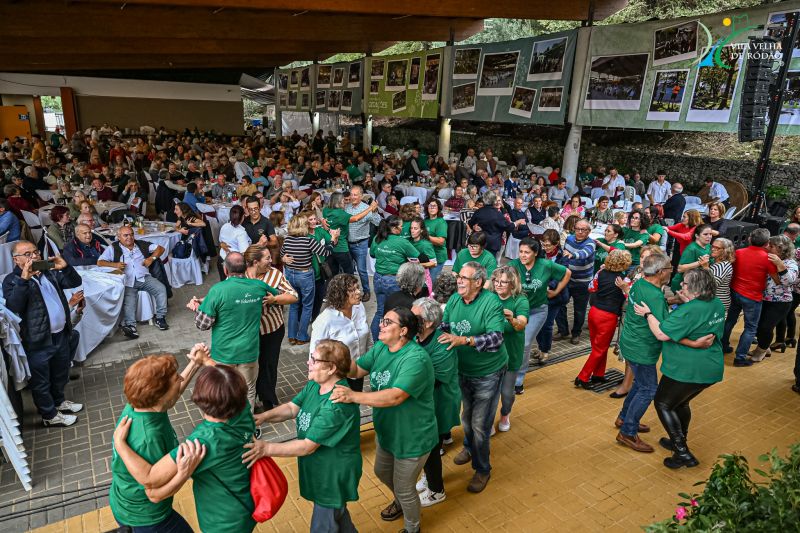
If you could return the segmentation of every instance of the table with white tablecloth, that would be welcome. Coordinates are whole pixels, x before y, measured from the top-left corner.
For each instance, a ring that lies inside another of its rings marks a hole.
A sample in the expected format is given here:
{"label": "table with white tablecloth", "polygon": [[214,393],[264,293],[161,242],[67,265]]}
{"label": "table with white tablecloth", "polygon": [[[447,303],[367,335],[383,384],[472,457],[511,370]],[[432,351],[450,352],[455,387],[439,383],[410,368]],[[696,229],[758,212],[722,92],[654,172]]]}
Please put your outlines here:
{"label": "table with white tablecloth", "polygon": [[405,196],[412,196],[417,198],[420,203],[424,203],[431,197],[435,191],[435,187],[425,187],[402,184],[399,184],[395,187]]}
{"label": "table with white tablecloth", "polygon": [[125,289],[122,275],[109,273],[111,269],[100,267],[75,267],[83,281],[82,287],[64,291],[68,298],[76,291],[83,290],[86,303],[82,319],[74,329],[81,334],[74,360],[80,362],[85,361],[88,355],[110,334],[114,331],[121,315]]}

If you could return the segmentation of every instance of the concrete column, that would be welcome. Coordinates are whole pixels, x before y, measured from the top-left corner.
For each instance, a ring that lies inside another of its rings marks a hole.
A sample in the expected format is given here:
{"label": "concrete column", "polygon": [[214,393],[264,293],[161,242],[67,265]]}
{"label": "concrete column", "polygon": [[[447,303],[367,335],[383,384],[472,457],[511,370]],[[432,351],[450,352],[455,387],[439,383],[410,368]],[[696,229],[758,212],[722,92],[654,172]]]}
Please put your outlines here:
{"label": "concrete column", "polygon": [[575,191],[581,140],[582,126],[573,123],[570,128],[566,144],[564,148],[563,162],[561,168],[561,176],[567,180],[567,189],[571,192]]}
{"label": "concrete column", "polygon": [[364,152],[371,153],[372,147],[372,141],[373,119],[372,115],[367,115],[365,125],[363,129],[362,142]]}
{"label": "concrete column", "polygon": [[442,117],[439,135],[438,155],[443,156],[445,161],[449,161],[451,130],[451,119],[449,118]]}
{"label": "concrete column", "polygon": [[320,114],[317,112],[312,112],[312,137],[314,136],[319,129],[320,121]]}
{"label": "concrete column", "polygon": [[567,180],[567,187],[570,191],[574,191],[576,187],[582,130],[582,126],[576,124],[580,101],[588,78],[589,54],[588,56],[592,27],[583,27],[578,30],[570,93],[569,104],[566,121],[570,129],[565,147],[561,169],[561,176]]}
{"label": "concrete column", "polygon": [[282,130],[282,111],[279,105],[278,106],[276,102],[274,115],[275,117],[275,133],[276,137],[280,137],[283,135]]}

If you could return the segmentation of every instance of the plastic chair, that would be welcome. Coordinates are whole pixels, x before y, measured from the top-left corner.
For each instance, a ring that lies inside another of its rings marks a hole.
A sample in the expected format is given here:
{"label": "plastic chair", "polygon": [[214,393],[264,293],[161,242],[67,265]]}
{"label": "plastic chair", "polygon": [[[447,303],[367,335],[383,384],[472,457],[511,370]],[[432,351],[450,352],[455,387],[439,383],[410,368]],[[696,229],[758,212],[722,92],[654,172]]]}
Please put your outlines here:
{"label": "plastic chair", "polygon": [[601,187],[596,187],[591,189],[590,196],[592,200],[596,200],[600,198],[600,197],[604,195],[604,191]]}
{"label": "plastic chair", "polygon": [[9,233],[8,231],[0,235],[0,244],[4,244],[7,243]]}
{"label": "plastic chair", "polygon": [[168,272],[170,285],[174,288],[179,288],[187,284],[202,285],[203,281],[201,265],[199,260],[195,253],[197,237],[201,233],[198,231],[191,237],[192,251],[190,257],[186,258],[176,258],[170,254],[170,259],[171,267]]}
{"label": "plastic chair", "polygon": [[725,219],[732,219],[734,214],[736,213],[736,208],[735,206],[731,206],[726,212],[723,217]]}
{"label": "plastic chair", "polygon": [[25,222],[29,227],[35,242],[39,242],[44,232],[42,226],[39,216],[29,211],[21,210],[22,215]]}
{"label": "plastic chair", "polygon": [[43,236],[44,242],[43,244],[42,257],[43,260],[47,260],[54,256],[59,255],[60,250],[54,241],[45,233]]}
{"label": "plastic chair", "polygon": [[581,197],[581,202],[583,206],[587,209],[591,209],[595,204],[593,199],[588,197]]}
{"label": "plastic chair", "polygon": [[686,204],[687,205],[697,205],[702,204],[702,200],[699,197],[695,196],[687,196],[689,195],[685,196]]}
{"label": "plastic chair", "polygon": [[417,197],[413,196],[404,196],[400,201],[400,205],[404,205],[414,203],[420,203],[419,199]]}

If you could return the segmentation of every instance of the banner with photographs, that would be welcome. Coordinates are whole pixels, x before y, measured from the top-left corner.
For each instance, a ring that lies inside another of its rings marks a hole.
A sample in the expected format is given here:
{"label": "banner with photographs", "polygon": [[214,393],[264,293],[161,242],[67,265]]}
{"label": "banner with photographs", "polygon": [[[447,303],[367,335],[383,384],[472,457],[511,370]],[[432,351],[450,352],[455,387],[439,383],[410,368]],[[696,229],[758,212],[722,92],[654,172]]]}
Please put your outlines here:
{"label": "banner with photographs", "polygon": [[448,106],[444,113],[447,117],[467,120],[518,123],[563,124],[567,107],[567,96],[572,73],[576,42],[576,31],[572,30],[549,35],[498,43],[463,45],[454,47],[452,64],[449,73],[451,79]]}
{"label": "banner with photographs", "polygon": [[356,115],[362,112],[363,91],[362,84],[363,60],[352,62],[314,65],[286,70],[276,70],[275,75],[277,96],[276,103],[282,110],[293,111],[307,111],[350,114]]}
{"label": "banner with photographs", "polygon": [[[581,81],[581,100],[578,104],[576,124],[588,126],[646,129],[722,132],[737,132],[738,121],[749,37],[784,36],[787,24],[786,13],[800,12],[800,0],[673,20],[655,20],[636,24],[592,26],[587,63]],[[787,82],[787,91],[793,95],[784,103],[778,130],[779,134],[800,134],[800,41],[793,50],[791,69],[794,73]]]}
{"label": "banner with photographs", "polygon": [[375,115],[414,118],[436,118],[439,110],[439,93],[441,85],[441,68],[443,57],[443,49],[433,49],[402,55],[365,58],[364,63],[364,72],[368,78],[364,80],[364,98],[367,102],[363,107],[365,113]]}

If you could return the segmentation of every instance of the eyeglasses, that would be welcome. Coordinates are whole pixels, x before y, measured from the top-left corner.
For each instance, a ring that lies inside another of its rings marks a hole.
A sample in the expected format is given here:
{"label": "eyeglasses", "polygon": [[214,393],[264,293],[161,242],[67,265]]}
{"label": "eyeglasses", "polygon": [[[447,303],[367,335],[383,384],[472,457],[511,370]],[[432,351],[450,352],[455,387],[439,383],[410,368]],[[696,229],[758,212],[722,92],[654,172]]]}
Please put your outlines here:
{"label": "eyeglasses", "polygon": [[504,286],[509,284],[511,282],[508,280],[494,279],[493,282],[495,284]]}
{"label": "eyeglasses", "polygon": [[314,364],[324,362],[330,362],[332,361],[315,358],[313,355],[310,355],[309,358],[309,363],[313,365]]}
{"label": "eyeglasses", "polygon": [[576,226],[575,231],[576,233],[579,232],[585,233],[590,231],[590,228],[577,228]]}
{"label": "eyeglasses", "polygon": [[468,244],[467,247],[470,248],[478,249],[481,248],[481,245],[477,244]]}
{"label": "eyeglasses", "polygon": [[32,251],[31,251],[19,254],[14,254],[14,257],[23,257],[30,258],[34,256],[40,256],[41,254],[38,250],[34,250]]}
{"label": "eyeglasses", "polygon": [[384,318],[379,321],[380,326],[386,327],[390,325],[391,324],[395,324],[399,326],[399,322],[393,321],[387,318]]}
{"label": "eyeglasses", "polygon": [[475,281],[475,279],[470,277],[458,275],[457,277],[457,281],[461,281],[466,282],[471,281]]}

